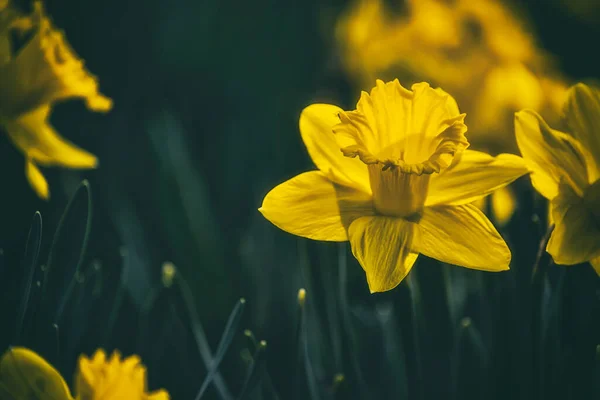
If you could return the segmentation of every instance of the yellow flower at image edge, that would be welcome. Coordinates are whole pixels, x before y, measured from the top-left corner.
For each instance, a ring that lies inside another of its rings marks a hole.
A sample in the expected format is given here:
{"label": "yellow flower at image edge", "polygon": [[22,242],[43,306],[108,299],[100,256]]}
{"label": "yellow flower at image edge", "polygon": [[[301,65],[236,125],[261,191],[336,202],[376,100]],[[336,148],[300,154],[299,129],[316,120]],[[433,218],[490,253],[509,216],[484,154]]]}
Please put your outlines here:
{"label": "yellow flower at image edge", "polygon": [[[169,400],[168,392],[161,390],[147,394],[146,383],[146,371],[138,356],[131,356],[121,360],[120,354],[115,351],[108,360],[103,350],[97,350],[91,359],[81,355],[79,362],[76,383],[76,400],[118,400],[122,399],[141,400]],[[0,399],[10,399],[19,400],[38,399],[69,400],[73,399],[68,387],[61,375],[47,362],[33,351],[25,348],[16,347],[8,350],[0,361]]]}
{"label": "yellow flower at image edge", "polygon": [[310,155],[319,170],[303,173],[276,187],[267,194],[259,211],[270,221],[287,232],[311,239],[329,241],[350,241],[352,252],[365,271],[371,292],[387,291],[398,285],[411,269],[419,253],[447,263],[487,271],[508,270],[511,256],[505,242],[484,214],[470,203],[508,184],[529,171],[521,157],[505,154],[493,157],[481,152],[467,150],[465,114],[460,114],[456,103],[452,97],[440,89],[433,89],[426,83],[415,84],[408,91],[396,80],[386,83],[379,81],[370,93],[363,92],[355,111],[345,111],[333,105],[315,104],[305,108],[300,117],[300,132]]}
{"label": "yellow flower at image edge", "polygon": [[97,350],[91,359],[81,356],[79,362],[79,371],[76,382],[77,399],[84,400],[121,399],[132,399],[165,400],[169,399],[168,393],[163,389],[147,395],[146,380],[146,370],[138,356],[131,356],[121,360],[120,354],[115,351],[108,360],[103,350]]}
{"label": "yellow flower at image edge", "polygon": [[590,262],[600,276],[600,90],[579,84],[569,89],[563,111],[568,133],[552,129],[535,111],[525,110],[515,114],[515,125],[517,142],[523,157],[532,164],[531,181],[536,190],[550,201],[551,213],[555,226],[547,246],[547,250],[557,264],[568,265]]}
{"label": "yellow flower at image edge", "polygon": [[[85,99],[87,108],[94,111],[107,112],[112,106],[112,101],[98,92],[97,80],[84,67],[83,63],[72,50],[61,32],[56,30],[44,13],[40,2],[36,2],[33,13],[28,16],[22,16],[10,6],[0,9],[0,124],[16,146],[26,157],[26,175],[31,185],[40,197],[48,198],[50,194],[47,181],[37,166],[61,166],[71,168],[94,168],[98,165],[96,157],[60,137],[48,121],[52,106],[55,102],[75,97]],[[30,35],[29,40],[14,55],[11,49],[11,40],[14,31]]]}
{"label": "yellow flower at image edge", "polygon": [[55,400],[72,399],[69,389],[59,372],[55,369],[45,360],[34,352],[25,348],[15,347],[6,351],[0,360],[0,399],[22,400],[33,399],[51,399]]}

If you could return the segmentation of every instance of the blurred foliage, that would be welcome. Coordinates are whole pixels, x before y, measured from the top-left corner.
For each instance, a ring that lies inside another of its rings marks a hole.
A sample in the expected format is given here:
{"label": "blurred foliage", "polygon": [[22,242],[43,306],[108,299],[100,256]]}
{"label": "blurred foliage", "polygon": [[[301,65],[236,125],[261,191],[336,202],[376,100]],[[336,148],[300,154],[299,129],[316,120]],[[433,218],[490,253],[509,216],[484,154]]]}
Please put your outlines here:
{"label": "blurred foliage", "polygon": [[[66,138],[99,157],[99,169],[88,172],[44,170],[54,194],[48,204],[40,201],[22,177],[23,158],[4,135],[0,141],[0,162],[4,171],[0,235],[0,278],[1,348],[20,344],[34,349],[68,378],[73,375],[78,354],[91,355],[97,347],[140,355],[147,366],[150,389],[165,387],[175,399],[195,398],[207,375],[213,379],[203,399],[232,398],[243,392],[251,399],[367,399],[371,398],[599,399],[600,289],[598,279],[589,265],[556,268],[545,253],[536,254],[547,228],[547,206],[524,177],[511,186],[518,207],[501,232],[514,252],[511,272],[492,274],[449,267],[423,257],[408,279],[392,292],[370,296],[362,271],[345,245],[310,243],[280,232],[255,211],[268,188],[312,167],[298,133],[298,114],[308,103],[325,102],[352,108],[363,86],[347,73],[335,38],[336,23],[354,3],[338,1],[122,1],[87,2],[46,0],[46,10],[91,71],[101,78],[103,91],[115,101],[110,115],[88,114],[81,104],[58,104],[51,121]],[[599,78],[600,58],[591,47],[600,34],[600,22],[589,14],[568,14],[559,1],[522,0],[515,3],[529,21],[540,48],[554,57],[556,70],[569,82]],[[177,283],[168,287],[162,284],[162,265],[167,259],[177,267]],[[79,184],[85,175],[93,191],[91,204]],[[305,307],[297,307],[297,290],[306,287]],[[60,218],[73,193],[77,193],[61,226]],[[220,347],[218,373],[208,375]],[[37,217],[29,224],[36,209],[43,215],[43,231]],[[242,297],[247,301],[242,315],[237,305]],[[18,2],[25,10],[31,5],[25,0]]]}

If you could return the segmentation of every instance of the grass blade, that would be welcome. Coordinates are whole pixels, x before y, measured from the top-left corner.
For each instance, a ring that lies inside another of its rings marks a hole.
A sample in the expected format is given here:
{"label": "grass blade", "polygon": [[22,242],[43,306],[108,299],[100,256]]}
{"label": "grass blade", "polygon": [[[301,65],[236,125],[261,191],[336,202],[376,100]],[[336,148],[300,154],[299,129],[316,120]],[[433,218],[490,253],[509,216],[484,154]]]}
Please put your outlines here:
{"label": "grass blade", "polygon": [[[85,255],[91,230],[92,214],[92,203],[91,190],[88,182],[84,179],[70,200],[59,222],[49,253],[42,285],[42,304],[49,308],[58,301],[58,305],[55,312],[46,309],[46,315],[51,316],[51,323],[58,323],[66,305],[74,289]],[[83,225],[77,211],[84,212]],[[73,240],[80,241],[73,247]],[[70,231],[70,236],[65,234]]]}
{"label": "grass blade", "polygon": [[25,275],[21,292],[22,294],[20,303],[18,307],[17,317],[15,327],[15,343],[19,342],[23,326],[25,316],[30,297],[32,281],[37,264],[42,238],[42,218],[40,212],[35,212],[28,236],[23,263],[23,270],[25,271]]}
{"label": "grass blade", "polygon": [[[178,293],[185,309],[188,317],[188,321],[197,347],[203,362],[207,370],[210,370],[213,360],[213,356],[202,324],[199,318],[192,293],[190,288],[185,280],[172,263],[165,263],[163,266],[163,278],[165,271],[171,270],[172,278],[176,284],[178,289]],[[231,400],[233,397],[229,391],[220,373],[216,370],[213,380],[216,389],[223,400]]]}
{"label": "grass blade", "polygon": [[194,400],[200,400],[206,391],[217,371],[219,366],[237,331],[241,318],[245,304],[245,299],[241,298],[237,303],[230,315],[216,351],[215,357],[212,361],[207,374],[199,391]]}
{"label": "grass blade", "polygon": [[242,400],[245,398],[247,393],[251,393],[260,379],[259,378],[264,365],[264,357],[261,357],[266,349],[267,345],[266,341],[262,340],[258,344],[253,356],[250,364],[247,371],[242,388],[239,395],[237,399]]}

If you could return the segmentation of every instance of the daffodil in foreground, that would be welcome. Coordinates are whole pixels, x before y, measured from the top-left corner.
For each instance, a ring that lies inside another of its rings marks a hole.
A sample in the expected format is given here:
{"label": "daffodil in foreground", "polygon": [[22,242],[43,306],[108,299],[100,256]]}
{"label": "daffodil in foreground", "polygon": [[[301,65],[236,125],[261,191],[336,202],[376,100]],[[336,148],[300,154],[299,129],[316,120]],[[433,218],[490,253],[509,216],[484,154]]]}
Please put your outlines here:
{"label": "daffodil in foreground", "polygon": [[536,190],[551,202],[551,213],[555,226],[546,249],[557,264],[568,265],[590,262],[600,276],[600,90],[581,84],[577,84],[569,90],[563,111],[568,133],[553,129],[534,111],[526,110],[515,113],[515,123],[517,143],[524,158],[531,162],[533,170],[531,177],[532,183]]}
{"label": "daffodil in foreground", "polygon": [[[51,22],[44,13],[40,2],[35,2],[33,14],[24,16],[5,2],[0,7],[0,126],[26,158],[25,171],[28,180],[38,195],[44,199],[48,198],[50,193],[48,185],[38,166],[61,166],[71,168],[94,168],[98,165],[96,157],[60,137],[48,121],[54,103],[71,98],[78,97],[85,100],[88,110],[107,112],[111,107],[113,102],[98,92],[97,80],[84,68],[84,64],[72,50],[62,33],[54,28]],[[30,39],[15,53],[12,39],[16,34]]]}
{"label": "daffodil in foreground", "polygon": [[461,114],[453,98],[440,89],[433,89],[426,83],[415,84],[408,91],[396,80],[387,83],[379,81],[370,93],[363,92],[355,111],[345,111],[333,105],[315,104],[305,108],[300,117],[300,132],[310,155],[319,170],[303,173],[276,187],[267,194],[259,211],[270,221],[287,232],[315,240],[334,241],[350,241],[352,252],[364,269],[371,293],[393,289],[407,275],[420,253],[447,263],[487,271],[508,270],[511,255],[506,243],[483,213],[470,203],[506,185],[529,171],[520,157],[504,154],[494,158],[484,153],[467,150],[465,114]]}
{"label": "daffodil in foreground", "polygon": [[29,399],[78,400],[169,400],[167,391],[161,390],[148,394],[146,387],[146,370],[137,356],[131,356],[122,360],[119,353],[115,351],[108,360],[103,350],[97,350],[91,360],[82,355],[79,360],[76,378],[76,395],[74,399],[66,383],[58,371],[36,353],[26,348],[15,347],[8,350],[0,360],[0,399],[29,400]]}

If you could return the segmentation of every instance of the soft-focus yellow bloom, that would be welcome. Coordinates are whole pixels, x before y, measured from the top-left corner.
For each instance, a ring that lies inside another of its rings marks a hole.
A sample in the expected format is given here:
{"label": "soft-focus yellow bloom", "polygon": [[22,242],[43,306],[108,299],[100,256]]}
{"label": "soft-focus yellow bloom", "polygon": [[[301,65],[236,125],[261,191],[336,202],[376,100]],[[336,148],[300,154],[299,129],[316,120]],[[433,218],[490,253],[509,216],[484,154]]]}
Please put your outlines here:
{"label": "soft-focus yellow bloom", "polygon": [[379,81],[369,94],[363,91],[355,111],[345,111],[333,105],[315,104],[305,108],[300,117],[300,132],[310,155],[319,170],[303,173],[281,184],[268,193],[260,210],[269,221],[287,232],[312,239],[330,241],[350,241],[353,253],[365,271],[370,290],[375,293],[392,289],[406,276],[420,253],[450,264],[490,271],[508,270],[511,254],[504,241],[483,213],[470,203],[508,184],[529,171],[520,157],[504,154],[494,158],[484,153],[467,150],[466,125],[453,98],[440,89],[433,89],[426,83],[415,84],[408,91],[396,80],[388,83]]}
{"label": "soft-focus yellow bloom", "polygon": [[473,203],[476,206],[485,213],[488,207],[488,203],[495,221],[501,226],[502,226],[508,223],[514,213],[516,206],[516,200],[513,192],[508,185],[497,190],[490,195],[479,199]]}
{"label": "soft-focus yellow bloom", "polygon": [[[33,14],[26,16],[22,15],[5,1],[0,6],[0,124],[13,142],[26,157],[26,175],[31,185],[39,196],[45,199],[49,197],[48,185],[38,166],[60,166],[72,168],[95,168],[97,164],[96,157],[59,136],[48,121],[52,106],[56,102],[75,97],[84,99],[89,110],[106,112],[111,109],[112,101],[99,93],[96,79],[84,67],[83,61],[79,59],[66,41],[63,34],[55,29],[48,18],[44,13],[40,2],[35,2]],[[15,32],[23,36],[30,35],[29,40],[14,54],[10,38]]]}
{"label": "soft-focus yellow bloom", "polygon": [[516,147],[513,135],[513,113],[524,108],[538,109],[547,117],[557,117],[568,86],[552,72],[549,59],[538,49],[521,21],[498,0],[407,0],[405,13],[401,15],[389,11],[382,0],[357,0],[339,22],[336,31],[345,67],[361,86],[379,77],[396,77],[409,82],[429,81],[443,87],[455,96],[462,109],[469,115],[470,142],[475,146],[491,148],[495,151],[515,151]]}
{"label": "soft-focus yellow bloom", "polygon": [[76,391],[78,400],[110,400],[114,399],[149,400],[169,400],[169,395],[164,389],[151,393],[147,393],[146,380],[146,370],[138,356],[131,356],[121,360],[120,354],[115,350],[108,360],[103,350],[97,350],[91,359],[84,356],[80,356],[78,374],[76,378]]}
{"label": "soft-focus yellow bloom", "polygon": [[563,111],[568,133],[552,129],[536,112],[527,110],[516,113],[515,118],[516,138],[523,157],[531,163],[533,170],[531,177],[532,183],[538,192],[551,201],[551,211],[555,227],[546,248],[557,264],[572,265],[589,261],[600,276],[600,90],[581,84],[577,84],[569,90]]}
{"label": "soft-focus yellow bloom", "polygon": [[[97,350],[91,360],[81,355],[79,362],[76,380],[75,400],[169,400],[167,391],[161,390],[148,394],[146,387],[146,371],[138,356],[130,356],[122,361],[119,352],[114,352],[108,360],[103,350]],[[29,349],[16,347],[9,349],[0,360],[0,399],[26,400],[35,399],[72,400],[73,398],[66,383],[58,371],[37,354]]]}
{"label": "soft-focus yellow bloom", "polygon": [[68,387],[61,375],[47,362],[41,357],[34,352],[25,348],[14,347],[8,350],[0,360],[0,399],[26,400],[33,399],[72,400],[72,397]]}

